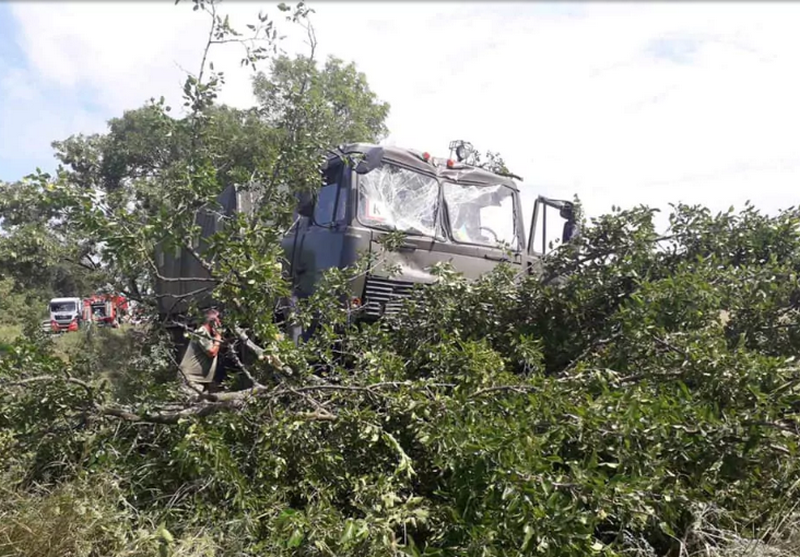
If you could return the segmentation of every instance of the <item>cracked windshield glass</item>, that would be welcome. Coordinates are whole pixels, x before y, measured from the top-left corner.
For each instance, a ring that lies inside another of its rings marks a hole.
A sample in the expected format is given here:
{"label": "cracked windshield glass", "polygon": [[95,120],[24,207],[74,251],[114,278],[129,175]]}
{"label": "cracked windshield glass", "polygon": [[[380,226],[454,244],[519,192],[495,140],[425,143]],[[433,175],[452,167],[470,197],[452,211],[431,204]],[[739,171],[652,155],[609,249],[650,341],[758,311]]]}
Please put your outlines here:
{"label": "cracked windshield glass", "polygon": [[443,185],[445,202],[454,240],[458,242],[495,246],[507,246],[517,250],[518,245],[515,230],[515,214],[512,190],[504,186],[469,186],[445,182]]}
{"label": "cracked windshield glass", "polygon": [[389,164],[385,164],[368,173],[359,177],[359,192],[358,215],[360,221],[365,225],[391,229],[428,236],[437,236],[436,218],[438,195],[438,182],[433,178]]}

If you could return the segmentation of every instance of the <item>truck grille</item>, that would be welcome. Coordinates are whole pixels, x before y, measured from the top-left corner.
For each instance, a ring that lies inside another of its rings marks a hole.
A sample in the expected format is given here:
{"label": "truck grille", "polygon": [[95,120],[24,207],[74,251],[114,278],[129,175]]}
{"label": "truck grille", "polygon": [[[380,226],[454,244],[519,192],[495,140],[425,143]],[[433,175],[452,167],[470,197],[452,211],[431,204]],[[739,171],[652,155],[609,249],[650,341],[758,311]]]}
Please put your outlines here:
{"label": "truck grille", "polygon": [[372,276],[367,276],[365,283],[365,289],[363,299],[365,316],[372,318],[378,318],[384,315],[390,315],[395,313],[399,310],[403,300],[410,295],[415,283],[400,281]]}
{"label": "truck grille", "polygon": [[55,315],[54,318],[57,321],[62,322],[68,322],[72,321],[73,317],[72,315]]}

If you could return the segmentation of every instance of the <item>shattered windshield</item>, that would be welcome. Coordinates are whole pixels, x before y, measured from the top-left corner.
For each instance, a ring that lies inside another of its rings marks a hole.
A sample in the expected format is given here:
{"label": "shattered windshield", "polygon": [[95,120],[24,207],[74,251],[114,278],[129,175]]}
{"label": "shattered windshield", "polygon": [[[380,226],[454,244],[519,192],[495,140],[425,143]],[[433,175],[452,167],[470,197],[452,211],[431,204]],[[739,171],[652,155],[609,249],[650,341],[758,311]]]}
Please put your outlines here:
{"label": "shattered windshield", "polygon": [[59,302],[55,303],[50,303],[50,311],[54,313],[68,313],[76,311],[76,304],[73,302]]}
{"label": "shattered windshield", "polygon": [[488,186],[477,186],[463,185],[446,182],[443,184],[445,202],[454,240],[459,242],[495,246],[499,247],[506,245],[513,249],[519,249],[517,234],[513,190],[502,185]]}
{"label": "shattered windshield", "polygon": [[428,236],[436,236],[439,183],[434,178],[389,164],[384,164],[365,174],[358,177],[358,220],[368,226],[373,226]]}

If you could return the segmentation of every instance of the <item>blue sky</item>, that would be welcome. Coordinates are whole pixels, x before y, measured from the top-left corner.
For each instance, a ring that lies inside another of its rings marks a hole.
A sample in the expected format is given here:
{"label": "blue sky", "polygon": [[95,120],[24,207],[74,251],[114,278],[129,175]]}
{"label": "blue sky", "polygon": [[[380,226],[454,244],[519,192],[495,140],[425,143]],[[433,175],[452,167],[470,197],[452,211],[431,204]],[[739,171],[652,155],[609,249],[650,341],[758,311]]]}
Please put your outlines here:
{"label": "blue sky", "polygon": [[688,36],[665,36],[654,39],[649,43],[648,48],[649,53],[656,59],[661,59],[680,64],[685,64],[690,65],[695,61],[703,42],[703,38]]}
{"label": "blue sky", "polygon": [[34,68],[30,66],[27,52],[20,45],[20,28],[14,12],[15,5],[8,3],[0,3],[0,180],[12,181],[33,172],[37,166],[46,171],[53,171],[57,165],[50,143],[55,140],[64,139],[73,133],[101,131],[109,114],[94,101],[95,97],[90,82],[75,88],[53,86]]}
{"label": "blue sky", "polygon": [[[52,157],[38,158],[20,157],[21,153],[14,148],[12,140],[12,133],[10,129],[10,117],[11,105],[14,101],[10,99],[4,87],[0,92],[0,113],[4,117],[1,121],[0,142],[0,180],[9,180],[17,178],[29,171],[38,164],[48,164],[44,161]],[[0,2],[0,56],[0,75],[5,75],[13,68],[20,68],[25,66],[25,54],[17,45],[15,23],[10,5]]]}
{"label": "blue sky", "polygon": [[[509,3],[314,3],[319,56],[330,54],[355,61],[379,96],[392,104],[389,142],[445,154],[450,139],[467,139],[480,148],[500,151],[513,171],[525,178],[523,194],[529,202],[538,194],[565,197],[578,193],[590,215],[605,212],[613,205],[630,206],[641,203],[666,209],[671,202],[701,203],[721,211],[749,200],[769,211],[794,204],[800,169],[800,77],[800,38],[796,31],[800,5],[791,3]],[[178,107],[183,68],[196,68],[207,22],[190,7],[164,2],[0,3],[0,179],[13,180],[39,167],[53,168],[51,141],[74,134],[102,131],[107,120],[162,94]],[[215,64],[229,73],[221,100],[240,107],[252,104],[248,74],[238,69],[239,51],[222,48],[212,54]],[[234,24],[248,23],[261,8],[274,13],[273,3],[227,2],[222,5]],[[305,48],[300,33],[290,32],[286,47],[290,52]]]}

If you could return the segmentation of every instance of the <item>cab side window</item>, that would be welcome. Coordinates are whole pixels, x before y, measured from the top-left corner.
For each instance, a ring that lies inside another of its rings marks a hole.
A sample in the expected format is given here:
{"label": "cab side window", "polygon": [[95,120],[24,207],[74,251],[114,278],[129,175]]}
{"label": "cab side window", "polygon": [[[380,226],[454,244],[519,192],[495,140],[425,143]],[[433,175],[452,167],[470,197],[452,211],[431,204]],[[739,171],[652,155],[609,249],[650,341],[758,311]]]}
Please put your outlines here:
{"label": "cab side window", "polygon": [[319,192],[316,203],[314,215],[314,223],[318,225],[328,225],[332,223],[336,204],[338,188],[338,184],[329,184],[322,187]]}
{"label": "cab side window", "polygon": [[343,165],[341,164],[334,164],[329,167],[324,174],[324,183],[318,193],[317,200],[315,205],[314,220],[315,224],[322,226],[327,226],[343,220],[346,214],[347,197],[345,188],[340,187]]}

